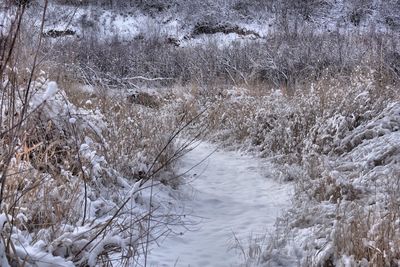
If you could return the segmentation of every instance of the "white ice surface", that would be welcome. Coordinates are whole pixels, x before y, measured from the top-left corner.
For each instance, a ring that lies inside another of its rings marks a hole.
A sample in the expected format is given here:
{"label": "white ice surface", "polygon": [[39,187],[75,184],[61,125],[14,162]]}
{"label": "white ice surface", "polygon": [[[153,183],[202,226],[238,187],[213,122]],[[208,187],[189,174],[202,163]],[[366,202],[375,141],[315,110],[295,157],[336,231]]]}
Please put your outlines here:
{"label": "white ice surface", "polygon": [[[273,230],[275,220],[289,204],[291,186],[287,184],[282,184],[273,179],[274,171],[269,168],[267,163],[255,158],[243,156],[236,152],[217,151],[185,177],[189,184],[181,190],[185,192],[183,202],[185,206],[185,213],[199,224],[187,226],[191,229],[185,232],[183,228],[173,227],[174,232],[184,232],[184,235],[169,235],[158,247],[154,246],[148,257],[147,266],[211,266],[215,267],[224,266],[236,266],[244,261],[236,251],[228,249],[234,244],[233,232],[244,245],[250,236],[263,235]],[[208,156],[216,148],[212,145],[203,143],[184,156],[181,172],[188,170]]]}

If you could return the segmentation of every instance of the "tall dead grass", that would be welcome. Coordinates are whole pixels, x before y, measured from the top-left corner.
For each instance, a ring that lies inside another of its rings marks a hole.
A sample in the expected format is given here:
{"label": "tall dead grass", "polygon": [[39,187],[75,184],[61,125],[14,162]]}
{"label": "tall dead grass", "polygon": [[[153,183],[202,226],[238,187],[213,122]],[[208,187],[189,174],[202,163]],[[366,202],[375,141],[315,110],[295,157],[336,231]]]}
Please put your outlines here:
{"label": "tall dead grass", "polygon": [[[26,4],[10,2],[8,8],[16,16],[10,16],[10,30],[2,39],[0,54],[0,80],[1,100],[0,105],[1,149],[0,153],[1,173],[0,216],[4,223],[0,231],[1,239],[0,252],[2,266],[24,266],[42,261],[48,261],[65,266],[109,265],[116,261],[123,265],[130,266],[139,258],[147,254],[147,245],[164,233],[160,231],[163,223],[176,217],[174,223],[182,223],[178,215],[160,213],[154,206],[158,199],[143,198],[140,193],[162,183],[168,186],[178,186],[179,181],[174,172],[174,162],[183,154],[186,147],[176,148],[174,141],[181,130],[186,127],[174,113],[155,107],[148,107],[129,102],[126,95],[107,92],[110,88],[99,83],[83,86],[72,72],[54,59],[52,54],[47,58],[40,53],[41,43],[25,43],[26,25],[22,23]],[[50,79],[59,80],[58,91],[49,98],[40,98],[46,96]],[[93,92],[84,89],[98,87]],[[49,75],[39,69],[51,71]]]}

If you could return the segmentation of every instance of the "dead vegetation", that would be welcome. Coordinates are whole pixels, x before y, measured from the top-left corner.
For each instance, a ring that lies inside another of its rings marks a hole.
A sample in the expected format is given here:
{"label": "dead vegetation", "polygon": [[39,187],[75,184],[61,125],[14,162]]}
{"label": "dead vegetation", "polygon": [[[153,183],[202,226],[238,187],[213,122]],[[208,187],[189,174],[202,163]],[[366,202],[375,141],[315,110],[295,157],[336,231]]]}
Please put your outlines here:
{"label": "dead vegetation", "polygon": [[[175,147],[174,140],[182,127],[173,113],[167,113],[159,109],[158,98],[140,93],[137,102],[131,103],[124,96],[105,93],[110,88],[100,81],[83,86],[70,69],[63,69],[61,62],[55,61],[51,53],[42,58],[43,24],[39,32],[26,32],[27,28],[22,19],[27,5],[9,3],[9,11],[15,13],[8,18],[9,31],[4,35],[0,53],[0,144],[1,182],[0,199],[0,266],[35,266],[42,263],[60,266],[90,266],[120,264],[128,267],[147,256],[147,245],[164,233],[168,222],[179,224],[183,222],[179,215],[157,207],[161,206],[157,199],[146,198],[146,194],[155,186],[177,187],[180,183],[174,172],[174,161],[183,154],[184,148]],[[25,43],[27,36],[34,36],[34,45]],[[47,6],[46,0],[42,11],[44,19]],[[58,79],[59,84],[55,83],[52,78]]]}
{"label": "dead vegetation", "polygon": [[[295,208],[283,219],[274,240],[261,248],[256,244],[243,254],[264,264],[291,262],[288,247],[292,240],[297,246],[295,263],[306,266],[327,266],[344,264],[348,259],[360,265],[367,262],[373,266],[394,266],[399,258],[398,197],[398,119],[399,83],[398,40],[392,34],[373,31],[343,35],[339,31],[319,34],[305,29],[293,29],[282,20],[283,32],[271,34],[266,41],[220,47],[211,43],[203,47],[182,47],[166,45],[164,36],[142,37],[125,44],[117,38],[103,42],[95,38],[62,43],[53,47],[51,41],[44,39],[43,50],[23,46],[30,41],[17,26],[26,5],[19,5],[9,33],[0,37],[1,113],[1,222],[7,222],[0,232],[6,258],[16,266],[24,266],[25,261],[32,265],[39,260],[32,254],[18,251],[19,237],[29,235],[26,247],[41,246],[43,254],[51,260],[61,258],[64,266],[110,264],[113,253],[120,253],[119,262],[128,266],[145,252],[141,249],[149,240],[149,222],[157,215],[140,187],[147,186],[146,181],[158,182],[175,188],[180,184],[174,173],[174,160],[182,154],[171,141],[186,125],[185,132],[197,138],[200,131],[210,139],[226,145],[249,149],[282,165],[283,179],[296,182]],[[239,27],[228,24],[196,24],[194,33],[236,33],[240,35],[255,34]],[[299,1],[291,10],[311,20],[313,3],[323,9],[324,1]],[[40,61],[50,76],[27,64],[34,60],[27,55],[38,55],[47,49],[53,51],[56,58]],[[35,96],[45,96],[50,80],[58,80],[59,90],[53,98],[40,102]],[[143,87],[161,87],[174,86],[174,90],[158,96],[138,90]],[[368,14],[356,10],[350,14],[350,23],[359,26]],[[146,7],[156,13],[169,8],[161,2]],[[245,3],[235,3],[242,13],[251,12]],[[185,123],[193,121],[199,114],[206,115],[189,127]],[[149,208],[139,213],[131,213],[135,206]],[[123,92],[133,89],[138,91],[130,95]],[[117,236],[122,238],[121,244],[116,241]]]}
{"label": "dead vegetation", "polygon": [[192,32],[192,37],[202,34],[209,34],[222,33],[226,34],[235,33],[241,36],[252,35],[259,38],[260,36],[259,34],[253,31],[244,29],[239,27],[235,25],[226,25],[222,24],[214,25],[207,23],[200,23],[196,24]]}
{"label": "dead vegetation", "polygon": [[[191,103],[187,108],[197,111],[201,105],[210,107],[204,122],[208,127],[208,138],[224,145],[254,151],[282,166],[282,180],[294,181],[296,188],[294,205],[278,226],[277,235],[263,245],[263,253],[247,257],[248,261],[268,265],[279,264],[284,265],[297,264],[303,266],[340,266],[350,261],[356,266],[368,263],[374,266],[391,266],[399,260],[399,253],[392,245],[398,243],[400,230],[396,223],[399,219],[396,206],[398,202],[398,173],[399,151],[398,146],[399,112],[398,81],[391,70],[365,62],[346,76],[334,75],[330,71],[321,73],[321,78],[306,84],[291,94],[278,90],[261,94],[256,90],[234,87],[230,90],[217,88],[213,91],[206,91],[189,89],[180,95],[184,96],[189,93],[193,96],[185,103]],[[297,252],[293,255],[294,248]]]}

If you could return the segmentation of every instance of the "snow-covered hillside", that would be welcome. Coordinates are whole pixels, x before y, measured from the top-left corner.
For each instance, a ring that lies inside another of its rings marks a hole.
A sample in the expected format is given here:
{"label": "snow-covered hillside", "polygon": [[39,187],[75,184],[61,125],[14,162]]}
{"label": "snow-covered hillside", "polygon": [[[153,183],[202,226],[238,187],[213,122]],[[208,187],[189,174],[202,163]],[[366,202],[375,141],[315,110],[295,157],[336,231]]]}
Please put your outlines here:
{"label": "snow-covered hillside", "polygon": [[[173,45],[184,46],[202,44],[205,40],[228,44],[235,41],[252,40],[261,40],[267,38],[271,35],[287,31],[294,32],[313,31],[317,33],[338,32],[396,32],[400,28],[399,5],[394,1],[364,0],[353,1],[321,0],[291,2],[287,1],[256,1],[250,2],[234,0],[228,1],[183,1],[176,0],[163,2],[140,1],[140,3],[108,3],[66,4],[57,3],[63,1],[56,1],[50,4],[45,31],[51,35],[52,31],[62,32],[66,30],[70,31],[70,38],[89,38],[94,35],[98,38],[103,39],[117,38],[122,41],[129,41],[140,38],[162,38]],[[37,13],[37,9],[32,9],[33,16]]]}

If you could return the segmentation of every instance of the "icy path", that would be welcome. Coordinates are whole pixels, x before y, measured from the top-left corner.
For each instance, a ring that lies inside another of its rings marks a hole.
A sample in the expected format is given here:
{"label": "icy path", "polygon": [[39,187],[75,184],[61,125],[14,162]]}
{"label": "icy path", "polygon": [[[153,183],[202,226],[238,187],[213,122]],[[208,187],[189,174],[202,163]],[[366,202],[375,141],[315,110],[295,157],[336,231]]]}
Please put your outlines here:
{"label": "icy path", "polygon": [[[186,178],[188,182],[187,188],[183,187],[185,193],[183,202],[185,213],[198,222],[197,225],[188,226],[190,230],[179,236],[169,236],[162,242],[160,247],[153,248],[148,258],[148,266],[182,266],[201,267],[210,266],[215,267],[236,266],[243,261],[237,251],[228,248],[234,243],[234,235],[245,244],[251,236],[256,237],[272,230],[276,218],[289,203],[290,185],[281,184],[273,180],[273,171],[263,164],[264,168],[261,168],[261,161],[254,158],[241,156],[236,152],[217,151],[210,156],[215,147],[209,144],[202,143],[184,156],[181,172],[185,172],[209,156],[203,163],[190,171]],[[185,231],[182,229],[173,229],[177,232]]]}

